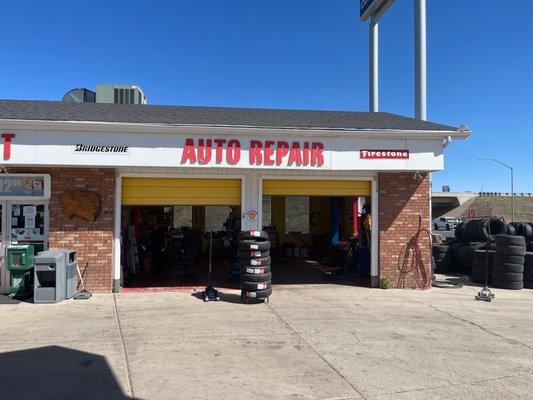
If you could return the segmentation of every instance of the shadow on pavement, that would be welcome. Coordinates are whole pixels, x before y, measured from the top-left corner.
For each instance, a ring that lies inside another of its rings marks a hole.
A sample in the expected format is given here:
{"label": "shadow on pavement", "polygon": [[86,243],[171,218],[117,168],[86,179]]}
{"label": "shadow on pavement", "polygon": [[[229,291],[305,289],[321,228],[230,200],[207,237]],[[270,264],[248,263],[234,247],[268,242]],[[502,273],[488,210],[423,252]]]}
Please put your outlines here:
{"label": "shadow on pavement", "polygon": [[[0,295],[0,305],[11,304],[17,304],[21,303],[21,300],[11,299],[9,296],[5,295]],[[32,300],[31,298],[30,300]]]}
{"label": "shadow on pavement", "polygon": [[105,358],[100,355],[69,349],[58,346],[48,346],[39,348],[2,353],[0,355],[0,386],[1,398],[26,400],[33,399],[130,399],[122,390]]}
{"label": "shadow on pavement", "polygon": [[[219,301],[224,302],[236,304],[242,304],[242,301],[239,293],[226,293],[219,291],[219,295],[220,299]],[[201,291],[192,293],[190,295],[200,300],[204,301],[203,291]]]}

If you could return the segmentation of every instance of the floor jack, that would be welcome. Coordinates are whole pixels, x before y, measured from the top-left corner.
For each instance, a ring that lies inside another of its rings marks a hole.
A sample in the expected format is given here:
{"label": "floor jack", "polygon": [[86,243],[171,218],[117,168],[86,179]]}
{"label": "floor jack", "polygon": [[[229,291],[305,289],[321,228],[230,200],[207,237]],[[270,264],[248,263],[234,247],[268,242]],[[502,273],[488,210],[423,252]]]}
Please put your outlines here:
{"label": "floor jack", "polygon": [[487,246],[485,264],[485,284],[482,290],[475,296],[475,300],[479,300],[483,301],[490,302],[495,298],[495,294],[491,292],[491,291],[488,287],[488,276],[489,258],[490,240],[487,241]]}
{"label": "floor jack", "polygon": [[213,234],[211,230],[210,234],[209,257],[208,283],[207,287],[204,290],[203,294],[203,298],[204,302],[211,301],[219,301],[220,299],[218,291],[215,289],[211,283],[212,265],[212,248]]}

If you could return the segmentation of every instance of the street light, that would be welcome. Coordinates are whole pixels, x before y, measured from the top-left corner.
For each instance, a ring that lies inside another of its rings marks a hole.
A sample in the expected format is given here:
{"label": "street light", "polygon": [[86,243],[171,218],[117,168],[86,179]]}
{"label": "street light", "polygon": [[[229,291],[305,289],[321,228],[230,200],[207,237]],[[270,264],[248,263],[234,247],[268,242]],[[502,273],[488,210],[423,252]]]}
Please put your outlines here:
{"label": "street light", "polygon": [[512,216],[511,218],[511,222],[514,222],[515,211],[514,202],[514,174],[513,167],[498,160],[493,158],[483,157],[481,158],[472,158],[472,160],[487,160],[495,162],[509,169],[510,170],[511,186],[511,212]]}

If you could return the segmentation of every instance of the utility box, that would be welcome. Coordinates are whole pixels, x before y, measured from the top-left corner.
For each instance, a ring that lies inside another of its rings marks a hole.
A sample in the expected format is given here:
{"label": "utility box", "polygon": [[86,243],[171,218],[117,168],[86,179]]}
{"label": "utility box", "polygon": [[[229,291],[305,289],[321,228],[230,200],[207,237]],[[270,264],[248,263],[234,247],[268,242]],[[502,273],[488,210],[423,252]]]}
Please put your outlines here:
{"label": "utility box", "polygon": [[6,249],[6,268],[10,271],[11,275],[10,279],[11,289],[10,297],[20,299],[31,297],[32,292],[31,288],[32,284],[32,270],[34,267],[34,249],[33,245],[9,245]]}
{"label": "utility box", "polygon": [[71,298],[76,291],[77,285],[77,260],[75,251],[65,250],[49,250],[41,252],[35,257],[34,300],[35,303],[54,303]]}

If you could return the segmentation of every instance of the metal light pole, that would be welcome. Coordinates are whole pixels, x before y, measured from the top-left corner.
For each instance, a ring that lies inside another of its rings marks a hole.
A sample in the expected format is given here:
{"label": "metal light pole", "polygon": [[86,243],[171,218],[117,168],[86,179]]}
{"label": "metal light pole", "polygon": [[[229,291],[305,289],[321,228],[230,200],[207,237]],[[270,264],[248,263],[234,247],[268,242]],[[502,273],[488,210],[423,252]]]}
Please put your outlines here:
{"label": "metal light pole", "polygon": [[369,112],[379,112],[379,26],[377,17],[373,15],[371,18],[369,26]]}
{"label": "metal light pole", "polygon": [[415,119],[427,120],[427,85],[426,52],[426,0],[414,0],[415,16],[414,27],[415,25]]}
{"label": "metal light pole", "polygon": [[481,158],[474,158],[471,160],[487,160],[495,162],[509,169],[510,170],[511,186],[511,222],[514,222],[515,213],[514,194],[514,169],[510,165],[493,158],[483,157]]}

